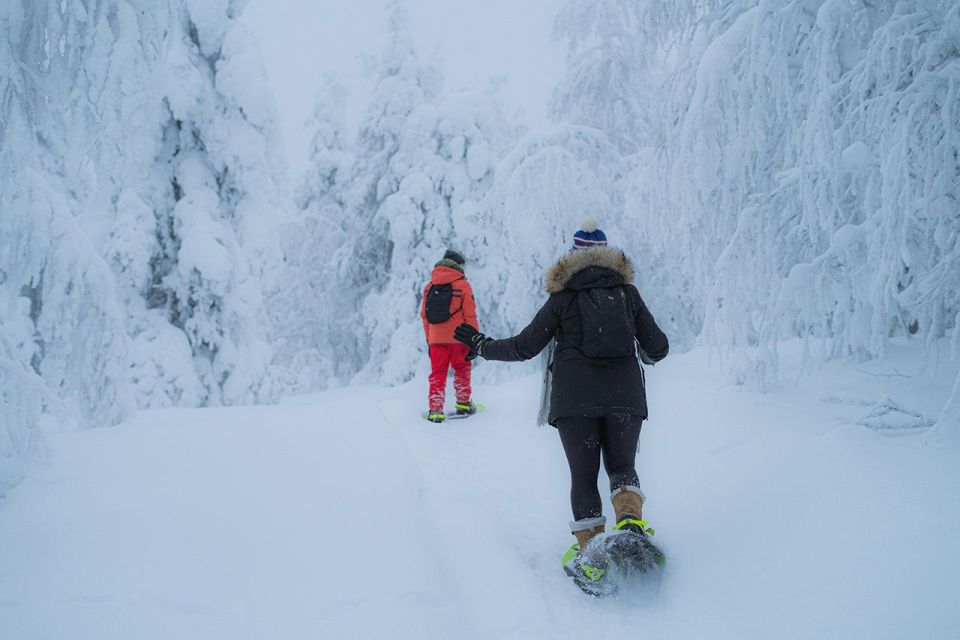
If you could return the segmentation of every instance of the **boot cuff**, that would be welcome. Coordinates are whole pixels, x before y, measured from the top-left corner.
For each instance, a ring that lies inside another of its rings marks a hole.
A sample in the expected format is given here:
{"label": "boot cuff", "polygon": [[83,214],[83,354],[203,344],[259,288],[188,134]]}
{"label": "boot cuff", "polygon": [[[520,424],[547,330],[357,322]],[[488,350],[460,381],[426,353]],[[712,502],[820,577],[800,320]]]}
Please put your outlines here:
{"label": "boot cuff", "polygon": [[617,489],[611,493],[611,498],[616,496],[622,492],[628,492],[633,493],[640,496],[642,502],[645,502],[646,499],[644,494],[640,488],[635,486],[624,486]]}
{"label": "boot cuff", "polygon": [[603,515],[598,517],[583,519],[569,522],[570,526],[571,532],[587,531],[599,527],[604,527],[606,523],[606,519]]}

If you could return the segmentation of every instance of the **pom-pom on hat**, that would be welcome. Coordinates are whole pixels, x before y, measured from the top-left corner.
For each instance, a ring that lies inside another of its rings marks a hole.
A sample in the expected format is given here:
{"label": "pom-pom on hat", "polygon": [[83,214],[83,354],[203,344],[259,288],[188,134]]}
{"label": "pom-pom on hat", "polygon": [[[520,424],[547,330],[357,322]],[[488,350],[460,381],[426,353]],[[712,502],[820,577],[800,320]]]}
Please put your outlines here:
{"label": "pom-pom on hat", "polygon": [[607,238],[603,231],[598,229],[596,220],[589,216],[583,223],[581,229],[574,233],[572,250],[582,250],[607,245]]}

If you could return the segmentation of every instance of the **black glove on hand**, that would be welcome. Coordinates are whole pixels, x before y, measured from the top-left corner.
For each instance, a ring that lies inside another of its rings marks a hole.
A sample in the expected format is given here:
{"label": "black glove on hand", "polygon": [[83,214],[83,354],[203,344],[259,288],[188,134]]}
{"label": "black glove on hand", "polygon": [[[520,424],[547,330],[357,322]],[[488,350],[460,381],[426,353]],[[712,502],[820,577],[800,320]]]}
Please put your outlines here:
{"label": "black glove on hand", "polygon": [[466,358],[468,361],[475,359],[478,355],[482,355],[482,349],[485,344],[492,340],[467,323],[463,323],[454,330],[454,337],[457,341],[469,346],[470,352]]}

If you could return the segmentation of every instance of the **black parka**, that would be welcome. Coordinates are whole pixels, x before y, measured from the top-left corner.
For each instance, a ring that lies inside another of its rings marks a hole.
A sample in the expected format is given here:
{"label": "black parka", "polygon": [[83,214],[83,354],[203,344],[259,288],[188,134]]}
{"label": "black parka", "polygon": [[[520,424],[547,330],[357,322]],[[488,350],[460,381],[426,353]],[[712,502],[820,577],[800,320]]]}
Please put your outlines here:
{"label": "black parka", "polygon": [[668,355],[668,340],[655,321],[632,282],[633,270],[629,259],[619,250],[606,247],[572,252],[557,262],[546,274],[546,288],[550,296],[529,325],[515,337],[490,341],[483,346],[481,356],[489,360],[512,361],[527,360],[537,355],[555,338],[556,345],[553,363],[549,423],[554,424],[557,418],[571,416],[599,416],[614,413],[624,413],[648,417],[643,374],[636,349],[638,343],[645,361],[656,362]]}

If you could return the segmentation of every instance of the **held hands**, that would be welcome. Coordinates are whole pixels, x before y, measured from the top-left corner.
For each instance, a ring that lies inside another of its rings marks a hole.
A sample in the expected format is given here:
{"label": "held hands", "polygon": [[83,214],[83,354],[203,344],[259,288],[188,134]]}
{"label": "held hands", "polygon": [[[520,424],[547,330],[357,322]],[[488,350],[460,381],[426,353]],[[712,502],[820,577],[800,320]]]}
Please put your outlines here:
{"label": "held hands", "polygon": [[454,330],[454,337],[457,341],[469,346],[470,352],[466,358],[468,361],[475,359],[478,355],[482,355],[482,350],[484,345],[492,340],[467,323],[462,323]]}

